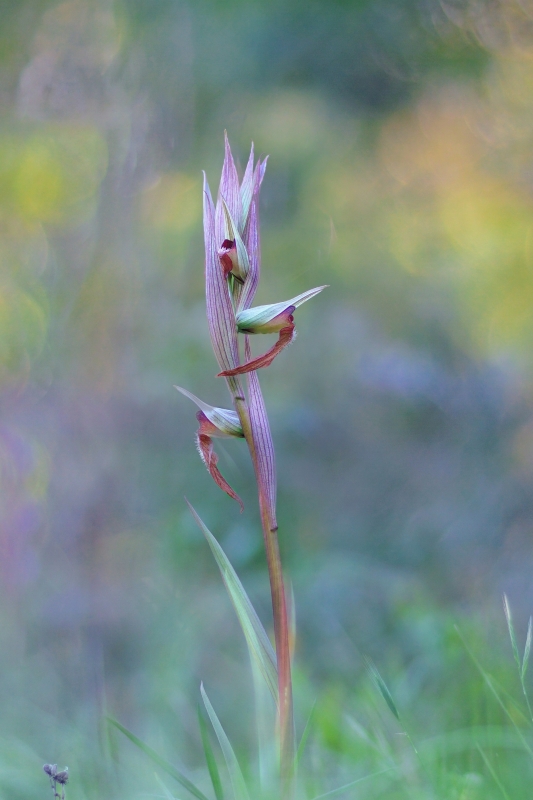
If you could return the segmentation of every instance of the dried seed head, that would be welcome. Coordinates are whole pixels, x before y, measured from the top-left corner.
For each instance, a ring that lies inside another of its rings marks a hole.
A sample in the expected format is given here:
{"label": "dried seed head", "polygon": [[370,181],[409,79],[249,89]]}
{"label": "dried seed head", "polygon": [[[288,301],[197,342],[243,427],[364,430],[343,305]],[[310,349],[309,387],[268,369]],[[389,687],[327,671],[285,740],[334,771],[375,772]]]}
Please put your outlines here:
{"label": "dried seed head", "polygon": [[43,771],[48,775],[53,778],[55,778],[57,773],[57,764],[45,764],[43,767]]}
{"label": "dried seed head", "polygon": [[56,781],[62,785],[65,785],[68,781],[69,777],[68,768],[67,766],[63,771],[56,773],[55,778]]}

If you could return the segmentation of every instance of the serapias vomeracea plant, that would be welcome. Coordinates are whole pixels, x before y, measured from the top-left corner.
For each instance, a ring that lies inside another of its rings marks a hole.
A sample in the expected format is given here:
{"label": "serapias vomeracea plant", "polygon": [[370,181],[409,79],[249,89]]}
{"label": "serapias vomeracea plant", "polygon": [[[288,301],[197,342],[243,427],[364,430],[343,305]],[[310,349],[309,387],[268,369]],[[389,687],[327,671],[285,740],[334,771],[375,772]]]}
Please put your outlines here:
{"label": "serapias vomeracea plant", "polygon": [[[228,140],[226,135],[224,160],[216,206],[204,175],[203,208],[207,321],[214,353],[220,368],[219,375],[225,378],[233,405],[233,410],[216,408],[202,401],[185,389],[176,387],[199,407],[197,444],[201,456],[216,484],[243,507],[242,501],[219,472],[212,437],[243,437],[249,448],[257,482],[260,512],[270,581],[274,624],[275,652],[237,577],[219,545],[193,510],[194,515],[212,549],[243,628],[250,651],[274,697],[277,705],[282,797],[289,798],[293,793],[295,759],[289,620],[279,551],[276,514],[276,472],[274,448],[267,414],[256,370],[269,366],[277,356],[295,337],[294,313],[297,308],[327,287],[322,286],[306,291],[287,301],[252,307],[260,276],[259,194],[266,167],[266,159],[255,162],[253,144],[242,182],[238,176]],[[205,704],[226,759],[236,795],[243,797],[242,781],[228,748],[228,742],[210,704]],[[251,334],[278,333],[277,342],[261,356],[252,359],[249,338]],[[246,374],[246,388],[240,381]]]}

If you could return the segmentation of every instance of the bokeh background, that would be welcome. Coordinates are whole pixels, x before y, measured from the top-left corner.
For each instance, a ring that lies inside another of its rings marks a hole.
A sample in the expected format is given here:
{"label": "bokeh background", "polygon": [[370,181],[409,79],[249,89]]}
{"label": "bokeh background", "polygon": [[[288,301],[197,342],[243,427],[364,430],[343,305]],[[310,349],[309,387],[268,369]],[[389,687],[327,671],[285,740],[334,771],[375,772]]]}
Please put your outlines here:
{"label": "bokeh background", "polygon": [[[270,156],[261,198],[263,277],[257,302],[279,301],[326,282],[330,289],[297,312],[298,341],[261,375],[278,457],[280,534],[287,572],[293,584],[298,627],[295,670],[299,732],[316,700],[306,776],[319,793],[365,762],[364,738],[344,714],[386,724],[387,710],[370,687],[362,656],[375,660],[419,740],[503,721],[453,628],[458,625],[477,654],[517,693],[500,596],[508,592],[521,643],[533,604],[533,6],[526,0],[72,0],[3,0],[0,36],[0,699],[0,784],[3,797],[45,797],[44,760],[71,767],[71,798],[156,795],[152,768],[127,740],[108,736],[102,715],[113,714],[168,758],[204,780],[195,710],[202,679],[238,750],[253,763],[253,696],[245,646],[212,558],[183,501],[186,493],[227,552],[269,628],[268,590],[251,468],[242,442],[217,445],[223,471],[247,503],[245,515],[211,481],[194,448],[195,408],[172,388],[176,382],[216,405],[228,405],[208,339],[204,307],[201,169],[217,189],[226,128],[241,170],[253,139],[257,153]],[[497,790],[477,753],[455,747],[453,798],[489,797]],[[508,743],[516,792],[531,781],[531,770]]]}

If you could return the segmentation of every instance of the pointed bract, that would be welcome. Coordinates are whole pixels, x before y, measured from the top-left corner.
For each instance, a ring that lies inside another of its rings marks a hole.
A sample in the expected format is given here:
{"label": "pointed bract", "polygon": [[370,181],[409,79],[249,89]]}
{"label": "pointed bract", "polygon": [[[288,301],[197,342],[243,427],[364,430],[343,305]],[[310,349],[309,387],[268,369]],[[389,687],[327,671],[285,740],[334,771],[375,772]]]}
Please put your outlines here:
{"label": "pointed bract", "polygon": [[[205,256],[206,298],[207,316],[211,340],[216,359],[222,369],[231,369],[239,363],[237,336],[234,313],[228,290],[227,282],[221,269],[215,237],[215,213],[209,187],[204,173],[204,222]],[[230,392],[237,389],[237,385],[233,382],[230,386]],[[221,244],[224,236],[220,240]]]}
{"label": "pointed bract", "polygon": [[250,154],[245,172],[240,188],[241,208],[241,217],[239,221],[239,230],[242,235],[246,226],[251,203],[255,192],[254,157],[254,146],[252,142]]}
{"label": "pointed bract", "polygon": [[215,227],[217,242],[219,246],[225,237],[224,232],[225,226],[224,211],[219,199],[224,198],[234,220],[240,220],[242,207],[238,175],[227,136],[225,132],[225,154],[218,194],[215,219]]}
{"label": "pointed bract", "polygon": [[212,434],[221,437],[244,437],[242,427],[236,412],[232,410],[214,407],[204,402],[189,391],[178,386],[174,386],[179,392],[193,401],[206,417],[219,432]]}
{"label": "pointed bract", "polygon": [[[250,371],[248,375],[248,387],[250,423],[255,447],[259,477],[269,504],[269,517],[276,527],[276,499],[277,489],[275,452],[269,422],[258,377],[255,371]],[[250,342],[246,336],[245,349],[245,355],[247,362],[251,360]]]}
{"label": "pointed bract", "polygon": [[254,170],[253,183],[253,193],[247,218],[242,235],[242,238],[248,253],[250,268],[247,280],[240,296],[238,304],[238,310],[246,309],[251,306],[259,283],[261,264],[260,239],[258,212],[259,192],[266,168],[267,158],[262,162],[258,162]]}

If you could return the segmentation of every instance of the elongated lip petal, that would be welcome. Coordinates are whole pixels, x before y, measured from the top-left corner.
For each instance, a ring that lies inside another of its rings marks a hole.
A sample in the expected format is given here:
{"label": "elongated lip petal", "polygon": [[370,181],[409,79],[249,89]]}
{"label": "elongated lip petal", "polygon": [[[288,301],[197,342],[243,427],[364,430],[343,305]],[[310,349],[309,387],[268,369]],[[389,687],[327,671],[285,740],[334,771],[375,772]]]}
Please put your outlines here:
{"label": "elongated lip petal", "polygon": [[199,452],[210,474],[215,482],[226,494],[239,503],[241,512],[242,513],[244,509],[244,505],[241,499],[224,478],[217,467],[218,457],[214,451],[211,437],[207,434],[202,432],[202,421],[197,436],[197,443]]}
{"label": "elongated lip petal", "polygon": [[278,340],[268,352],[237,367],[231,370],[219,373],[218,377],[228,377],[245,374],[255,370],[269,366],[278,354],[294,340],[296,333],[294,323],[291,323],[280,330]]}

